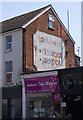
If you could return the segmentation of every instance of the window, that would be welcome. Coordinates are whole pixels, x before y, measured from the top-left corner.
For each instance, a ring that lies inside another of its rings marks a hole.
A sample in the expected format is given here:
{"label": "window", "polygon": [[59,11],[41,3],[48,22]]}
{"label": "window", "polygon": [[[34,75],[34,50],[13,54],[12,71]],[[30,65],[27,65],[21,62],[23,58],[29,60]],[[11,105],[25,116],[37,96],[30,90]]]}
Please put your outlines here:
{"label": "window", "polygon": [[6,36],[6,51],[8,51],[12,49],[12,35],[8,35],[10,36]]}
{"label": "window", "polygon": [[49,15],[49,26],[50,28],[54,28],[54,18],[50,13]]}
{"label": "window", "polygon": [[7,62],[5,63],[6,69],[6,82],[12,82],[12,61]]}

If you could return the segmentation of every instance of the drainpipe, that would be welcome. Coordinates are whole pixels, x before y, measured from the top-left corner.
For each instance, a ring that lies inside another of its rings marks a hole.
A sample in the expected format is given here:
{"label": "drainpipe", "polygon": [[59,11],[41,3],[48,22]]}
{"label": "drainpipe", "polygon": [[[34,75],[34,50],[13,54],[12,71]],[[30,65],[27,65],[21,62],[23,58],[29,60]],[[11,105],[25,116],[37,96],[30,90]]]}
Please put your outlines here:
{"label": "drainpipe", "polygon": [[23,72],[26,72],[26,40],[25,35],[26,29],[23,29]]}
{"label": "drainpipe", "polygon": [[26,117],[26,101],[25,88],[24,79],[24,75],[21,75],[22,87],[22,118],[25,119]]}

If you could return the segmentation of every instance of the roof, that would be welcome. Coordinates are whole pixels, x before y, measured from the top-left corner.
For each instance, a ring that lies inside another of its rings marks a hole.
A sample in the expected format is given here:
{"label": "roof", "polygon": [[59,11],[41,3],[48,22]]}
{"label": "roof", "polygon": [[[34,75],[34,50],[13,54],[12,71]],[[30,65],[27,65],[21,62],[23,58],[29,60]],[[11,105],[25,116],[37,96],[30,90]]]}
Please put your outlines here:
{"label": "roof", "polygon": [[75,54],[75,58],[76,57],[80,58],[81,57]]}
{"label": "roof", "polygon": [[49,6],[46,6],[42,8],[28,13],[15,17],[8,20],[2,22],[2,31],[1,30],[0,33],[3,32],[2,33],[6,32],[20,28],[25,24],[31,20],[33,18],[43,11],[51,5],[47,5]]}
{"label": "roof", "polygon": [[69,32],[64,25],[60,19],[58,15],[52,6],[53,5],[48,5],[44,7],[34,11],[21,15],[10,19],[2,22],[1,24],[0,22],[0,26],[2,23],[2,31],[0,28],[0,33],[2,33],[17,29],[26,27],[28,25],[37,18],[49,9],[51,8],[51,9],[60,23],[63,27],[65,31],[73,43],[74,45],[75,43],[75,42],[71,36]]}

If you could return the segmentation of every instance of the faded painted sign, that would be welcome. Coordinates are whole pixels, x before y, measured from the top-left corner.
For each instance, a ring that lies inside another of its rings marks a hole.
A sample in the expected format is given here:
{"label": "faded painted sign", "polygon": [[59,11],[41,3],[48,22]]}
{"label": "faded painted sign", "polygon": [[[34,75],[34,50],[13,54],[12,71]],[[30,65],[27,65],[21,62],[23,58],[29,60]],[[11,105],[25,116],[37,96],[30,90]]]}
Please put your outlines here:
{"label": "faded painted sign", "polygon": [[64,68],[65,66],[65,47],[63,42],[61,38],[42,32],[38,31],[34,34],[33,38],[34,42],[34,65],[38,68],[36,69],[40,71],[43,70],[51,70],[59,68]]}

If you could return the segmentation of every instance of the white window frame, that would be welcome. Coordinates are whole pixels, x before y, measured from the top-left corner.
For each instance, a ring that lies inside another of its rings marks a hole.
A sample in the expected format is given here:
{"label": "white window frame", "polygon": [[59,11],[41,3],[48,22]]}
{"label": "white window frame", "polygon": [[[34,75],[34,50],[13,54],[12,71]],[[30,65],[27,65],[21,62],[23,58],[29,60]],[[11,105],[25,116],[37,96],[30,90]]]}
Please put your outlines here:
{"label": "white window frame", "polygon": [[[54,28],[54,16],[51,14],[49,14],[49,22],[52,22],[53,23],[53,27],[51,26],[50,25],[49,23],[49,28],[55,29]],[[51,16],[53,19],[50,19]]]}
{"label": "white window frame", "polygon": [[[8,82],[6,80],[6,75],[11,74],[12,76],[13,68],[13,62],[11,61],[6,61],[5,64],[5,81],[8,85],[8,83],[12,83],[12,77],[10,82]],[[9,63],[7,62],[12,62],[12,71],[8,72],[6,70],[6,63]]]}
{"label": "white window frame", "polygon": [[[11,36],[12,39],[12,35],[8,35],[6,36],[5,37],[5,52],[8,52],[12,50],[12,41],[7,43],[6,40],[7,37]],[[11,48],[9,49],[7,49],[7,45],[10,44],[11,44]]]}

